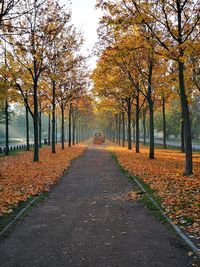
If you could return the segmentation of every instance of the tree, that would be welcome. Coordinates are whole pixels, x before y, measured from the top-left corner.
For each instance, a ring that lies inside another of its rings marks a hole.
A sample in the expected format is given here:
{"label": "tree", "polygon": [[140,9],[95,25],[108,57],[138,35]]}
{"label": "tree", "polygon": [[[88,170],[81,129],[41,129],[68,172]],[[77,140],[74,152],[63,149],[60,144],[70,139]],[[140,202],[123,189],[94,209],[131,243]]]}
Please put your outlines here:
{"label": "tree", "polygon": [[[191,131],[187,94],[187,90],[185,87],[185,62],[187,59],[188,54],[190,54],[191,44],[199,34],[198,26],[197,26],[200,20],[200,4],[198,1],[184,0],[186,1],[178,0],[170,0],[172,1],[150,2],[149,8],[144,7],[144,2],[140,3],[137,1],[133,1],[136,13],[141,17],[141,23],[145,24],[152,33],[155,39],[162,49],[157,52],[177,62],[179,75],[179,81],[180,95],[184,127],[185,146],[186,158],[185,175],[191,175],[193,171],[192,162],[192,154]],[[152,27],[152,22],[158,26],[156,27]],[[130,12],[134,12],[132,8]],[[128,2],[127,0],[122,2]],[[165,31],[165,37],[163,34]]]}
{"label": "tree", "polygon": [[30,93],[33,98],[33,111],[31,111],[29,104],[26,100],[25,94],[21,85],[23,81],[22,77],[15,79],[17,89],[19,89],[33,119],[34,123],[34,161],[39,161],[39,152],[38,143],[39,139],[38,132],[38,87],[42,74],[47,67],[48,49],[50,45],[54,40],[59,33],[66,21],[66,16],[62,17],[60,13],[60,8],[58,4],[53,1],[49,0],[46,4],[42,5],[38,5],[38,1],[33,1],[33,7],[31,14],[26,14],[20,17],[20,21],[21,27],[17,33],[22,35],[16,37],[12,37],[12,56],[14,61],[18,62],[20,68],[25,69],[29,78],[31,84]]}

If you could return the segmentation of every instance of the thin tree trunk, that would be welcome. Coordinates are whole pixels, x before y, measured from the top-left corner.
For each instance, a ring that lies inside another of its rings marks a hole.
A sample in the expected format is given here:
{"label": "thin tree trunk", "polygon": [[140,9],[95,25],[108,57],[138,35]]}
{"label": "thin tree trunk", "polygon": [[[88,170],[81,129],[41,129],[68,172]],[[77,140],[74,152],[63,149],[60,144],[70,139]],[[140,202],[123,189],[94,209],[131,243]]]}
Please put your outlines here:
{"label": "thin tree trunk", "polygon": [[6,147],[5,154],[8,155],[9,155],[9,109],[8,111],[9,107],[7,99],[5,102],[5,114],[6,122],[5,120],[6,124],[6,128],[5,126],[6,130],[6,141],[5,139]]}
{"label": "thin tree trunk", "polygon": [[165,99],[163,96],[162,101],[162,106],[163,120],[163,148],[166,149],[167,148],[166,143],[166,119],[165,104]]}
{"label": "thin tree trunk", "polygon": [[119,141],[119,138],[118,133],[119,135],[118,128],[118,114],[116,114],[115,117],[115,126],[116,140],[117,145]]}
{"label": "thin tree trunk", "polygon": [[80,128],[81,136],[81,142],[83,142],[84,138],[84,131],[82,123],[81,124]]}
{"label": "thin tree trunk", "polygon": [[112,140],[115,144],[115,132],[116,131],[112,130]]}
{"label": "thin tree trunk", "polygon": [[109,138],[111,142],[112,139],[112,123],[110,121],[109,126]]}
{"label": "thin tree trunk", "polygon": [[153,102],[152,104],[150,100],[149,106],[150,120],[150,146],[149,159],[154,159],[154,115]]}
{"label": "thin tree trunk", "polygon": [[55,136],[56,140],[56,145],[58,142],[58,123],[57,112],[56,114],[56,134],[55,132],[56,138]]}
{"label": "thin tree trunk", "polygon": [[150,123],[150,144],[149,159],[154,159],[154,104],[152,98],[152,79],[153,69],[153,65],[154,64],[150,63],[149,70],[148,88],[148,94],[147,99],[149,107]]}
{"label": "thin tree trunk", "polygon": [[71,147],[71,121],[72,113],[71,115],[72,111],[72,105],[70,102],[69,107],[69,111],[68,126],[69,127],[68,130],[69,128],[68,132],[69,130],[68,135],[68,146]]}
{"label": "thin tree trunk", "polygon": [[42,114],[40,110],[39,115],[38,125],[39,127],[39,148],[43,147],[42,146]]}
{"label": "thin tree trunk", "polygon": [[56,84],[54,80],[52,82],[52,94],[53,92],[52,97],[53,95],[52,104],[52,152],[53,154],[56,153],[55,140],[55,106],[56,108],[55,100],[56,88]]}
{"label": "thin tree trunk", "polygon": [[34,156],[33,161],[35,162],[39,161],[39,147],[38,140],[39,142],[38,138],[39,140],[38,131],[38,100],[37,83],[37,79],[35,79],[34,82],[34,112],[33,120],[34,128]]}
{"label": "thin tree trunk", "polygon": [[78,125],[78,141],[80,144],[81,140],[81,122],[79,118]]}
{"label": "thin tree trunk", "polygon": [[142,121],[143,125],[143,145],[146,145],[146,109],[144,109],[143,112],[143,117]]}
{"label": "thin tree trunk", "polygon": [[62,150],[64,150],[65,136],[65,132],[64,117],[64,106],[62,103],[61,108],[61,144]]}
{"label": "thin tree trunk", "polygon": [[76,129],[75,128],[76,135],[76,144],[80,143],[79,142],[79,138],[78,125],[78,116],[76,119],[76,127],[75,125]]}
{"label": "thin tree trunk", "polygon": [[132,122],[132,134],[133,135],[132,138],[133,136],[132,140],[134,144],[135,142],[135,118]]}
{"label": "thin tree trunk", "polygon": [[85,125],[83,125],[82,128],[83,128],[82,133],[83,131],[83,141],[85,141],[86,132]]}
{"label": "thin tree trunk", "polygon": [[139,117],[140,113],[139,106],[139,90],[138,90],[136,98],[136,113],[135,122],[136,126],[135,124],[136,128],[136,153],[139,153],[140,151],[139,136]]}
{"label": "thin tree trunk", "polygon": [[122,116],[122,145],[124,148],[125,144],[125,115],[123,111]]}
{"label": "thin tree trunk", "polygon": [[26,114],[26,150],[29,151],[30,149],[29,133],[29,113],[27,105],[25,106]]}
{"label": "thin tree trunk", "polygon": [[184,134],[184,125],[183,118],[182,116],[181,123],[181,152],[185,153],[185,149]]}
{"label": "thin tree trunk", "polygon": [[119,140],[118,144],[121,145],[121,112],[118,116],[118,125],[119,123],[118,128],[118,132]]}
{"label": "thin tree trunk", "polygon": [[129,98],[127,105],[128,103],[128,108],[127,112],[128,122],[127,132],[128,140],[128,149],[131,150],[132,148],[131,132],[131,102]]}
{"label": "thin tree trunk", "polygon": [[48,114],[48,146],[50,146],[51,142],[51,114]]}
{"label": "thin tree trunk", "polygon": [[75,131],[76,127],[75,120],[75,112],[73,112],[72,119],[73,119],[73,123],[72,134],[72,144],[75,145]]}

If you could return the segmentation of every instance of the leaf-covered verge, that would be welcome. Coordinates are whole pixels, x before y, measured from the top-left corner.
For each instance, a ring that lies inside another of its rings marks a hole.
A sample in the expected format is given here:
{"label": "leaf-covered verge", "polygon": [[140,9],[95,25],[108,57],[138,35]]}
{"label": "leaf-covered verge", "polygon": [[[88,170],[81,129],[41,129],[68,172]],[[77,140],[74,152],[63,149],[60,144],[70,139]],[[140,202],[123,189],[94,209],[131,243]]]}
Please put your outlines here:
{"label": "leaf-covered verge", "polygon": [[113,144],[107,148],[116,155],[120,165],[132,175],[140,177],[140,179],[150,186],[150,187],[161,200],[162,206],[166,213],[172,220],[176,224],[183,228],[189,234],[199,239],[200,235],[200,154],[194,154],[194,166],[195,174],[189,177],[183,176],[184,153],[173,150],[168,150],[156,149],[156,160],[148,160],[148,148],[142,146],[140,154],[137,154],[132,151]]}
{"label": "leaf-covered verge", "polygon": [[37,193],[45,192],[49,191],[52,185],[56,183],[64,172],[70,165],[71,160],[72,160],[79,156],[85,151],[86,145],[77,145],[73,147],[68,147],[63,150],[61,149],[60,145],[57,145],[57,153],[52,155],[50,147],[45,147],[40,150],[40,162],[32,162],[32,152],[22,152],[16,156],[12,156],[0,158],[0,215],[6,214],[12,212],[13,207],[15,207],[19,202],[24,201],[30,197],[39,194]]}

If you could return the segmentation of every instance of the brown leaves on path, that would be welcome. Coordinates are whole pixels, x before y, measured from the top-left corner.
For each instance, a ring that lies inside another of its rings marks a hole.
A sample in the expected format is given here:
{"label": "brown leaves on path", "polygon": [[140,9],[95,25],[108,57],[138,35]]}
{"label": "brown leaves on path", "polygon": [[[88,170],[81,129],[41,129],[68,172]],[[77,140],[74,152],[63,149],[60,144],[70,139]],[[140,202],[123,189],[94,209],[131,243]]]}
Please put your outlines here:
{"label": "brown leaves on path", "polygon": [[178,151],[157,149],[155,151],[155,160],[148,160],[149,148],[141,147],[140,154],[137,154],[133,151],[112,144],[108,148],[117,155],[119,163],[128,171],[132,174],[141,178],[146,183],[150,185],[151,189],[155,190],[156,195],[160,197],[162,205],[168,216],[172,219],[174,223],[177,223],[183,227],[187,232],[191,233],[197,237],[200,237],[200,154],[193,154],[194,170],[194,175],[189,177],[183,176],[184,164],[184,154]]}
{"label": "brown leaves on path", "polygon": [[33,196],[41,192],[45,191],[49,191],[52,185],[56,183],[66,168],[70,167],[70,161],[75,158],[81,155],[86,147],[86,145],[77,145],[73,147],[68,147],[64,149],[66,150],[61,150],[61,146],[57,145],[56,149],[58,153],[54,154],[51,153],[51,148],[47,147],[40,149],[40,162],[32,162],[32,152],[22,152],[16,156],[12,156],[0,158],[0,214],[4,214],[10,212],[13,205],[15,205],[22,201],[26,200],[28,197]]}

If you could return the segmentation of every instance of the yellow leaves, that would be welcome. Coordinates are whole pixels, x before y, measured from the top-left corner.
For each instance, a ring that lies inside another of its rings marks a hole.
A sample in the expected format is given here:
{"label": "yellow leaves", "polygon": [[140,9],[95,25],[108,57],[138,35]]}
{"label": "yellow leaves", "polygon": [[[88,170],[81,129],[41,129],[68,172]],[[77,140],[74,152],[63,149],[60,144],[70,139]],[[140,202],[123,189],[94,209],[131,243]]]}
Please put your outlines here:
{"label": "yellow leaves", "polygon": [[32,152],[24,152],[16,156],[5,157],[0,159],[0,174],[1,172],[0,181],[0,214],[8,213],[11,207],[28,198],[29,197],[37,194],[44,191],[49,191],[53,184],[57,182],[64,171],[70,165],[70,161],[80,155],[84,151],[85,147],[84,145],[79,145],[75,147],[67,148],[63,151],[59,144],[57,147],[57,154],[51,154],[51,150],[50,147],[40,149],[40,155],[41,161],[33,163],[32,160]]}
{"label": "yellow leaves", "polygon": [[127,201],[135,201],[141,198],[141,196],[137,193],[139,192],[132,191],[128,193],[127,193],[122,196],[123,199]]}

